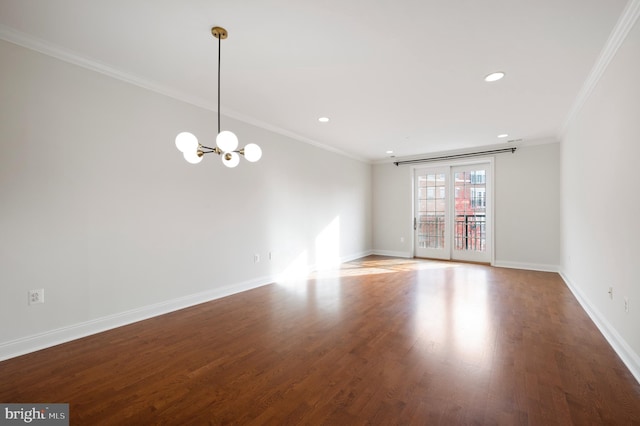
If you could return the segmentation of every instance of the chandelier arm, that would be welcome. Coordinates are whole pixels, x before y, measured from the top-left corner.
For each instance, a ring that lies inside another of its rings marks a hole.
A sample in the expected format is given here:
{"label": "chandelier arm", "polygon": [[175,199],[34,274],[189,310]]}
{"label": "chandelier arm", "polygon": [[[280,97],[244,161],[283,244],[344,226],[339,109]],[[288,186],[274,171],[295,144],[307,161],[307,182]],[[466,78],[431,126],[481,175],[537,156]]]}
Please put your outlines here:
{"label": "chandelier arm", "polygon": [[204,153],[215,153],[219,155],[223,152],[217,147],[213,148],[201,145],[200,148],[203,148],[208,150],[210,151],[201,151]]}

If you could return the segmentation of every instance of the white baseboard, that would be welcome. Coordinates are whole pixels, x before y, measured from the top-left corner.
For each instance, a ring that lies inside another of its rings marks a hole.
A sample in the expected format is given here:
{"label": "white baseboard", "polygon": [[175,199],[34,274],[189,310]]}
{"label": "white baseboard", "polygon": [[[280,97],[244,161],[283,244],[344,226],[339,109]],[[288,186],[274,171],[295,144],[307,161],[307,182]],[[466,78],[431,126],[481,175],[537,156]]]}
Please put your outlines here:
{"label": "white baseboard", "polygon": [[411,253],[409,252],[394,251],[384,250],[374,250],[376,249],[372,250],[371,254],[383,256],[397,257],[402,258],[411,258],[413,257]]}
{"label": "white baseboard", "polygon": [[536,271],[551,272],[559,272],[560,269],[558,265],[541,264],[518,262],[507,261],[495,260],[492,266],[496,267],[516,269],[532,270]]}
{"label": "white baseboard", "polygon": [[[278,281],[280,277],[270,276],[255,279],[182,297],[103,317],[11,341],[0,343],[0,361],[26,354],[88,336],[182,309],[266,285]],[[341,262],[346,262],[370,255],[373,251],[369,250],[341,257]],[[308,266],[308,272],[315,270],[315,266]]]}
{"label": "white baseboard", "polygon": [[88,321],[3,343],[0,343],[0,361],[26,354],[81,338],[112,329],[175,311],[238,293],[269,284],[274,282],[273,277],[263,277],[186,296],[103,317]]}
{"label": "white baseboard", "polygon": [[368,250],[362,252],[346,256],[341,257],[341,262],[344,263],[348,262],[368,256],[374,254],[373,250]]}
{"label": "white baseboard", "polygon": [[[521,262],[501,261],[495,261],[491,266],[506,268],[530,270],[549,272],[559,272],[559,265],[538,264]],[[372,254],[377,255],[404,258],[411,258],[413,257],[411,252],[406,252],[383,250],[377,250],[373,249]]]}
{"label": "white baseboard", "polygon": [[588,299],[584,295],[571,281],[562,271],[560,275],[568,287],[574,295],[582,307],[623,362],[627,367],[638,382],[640,384],[640,356],[633,350],[616,330],[596,308],[590,304]]}

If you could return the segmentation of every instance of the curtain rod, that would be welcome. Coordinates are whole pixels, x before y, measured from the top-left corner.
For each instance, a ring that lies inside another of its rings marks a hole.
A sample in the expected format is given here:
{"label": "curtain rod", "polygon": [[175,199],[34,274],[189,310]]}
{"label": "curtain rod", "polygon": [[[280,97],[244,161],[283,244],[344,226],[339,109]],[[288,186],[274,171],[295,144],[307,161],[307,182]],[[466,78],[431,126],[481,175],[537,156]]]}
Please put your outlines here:
{"label": "curtain rod", "polygon": [[411,164],[445,160],[472,157],[509,152],[514,153],[517,148],[515,147],[508,148],[468,153],[447,155],[446,156],[434,157],[419,159],[399,161],[392,163],[398,166],[404,164]]}

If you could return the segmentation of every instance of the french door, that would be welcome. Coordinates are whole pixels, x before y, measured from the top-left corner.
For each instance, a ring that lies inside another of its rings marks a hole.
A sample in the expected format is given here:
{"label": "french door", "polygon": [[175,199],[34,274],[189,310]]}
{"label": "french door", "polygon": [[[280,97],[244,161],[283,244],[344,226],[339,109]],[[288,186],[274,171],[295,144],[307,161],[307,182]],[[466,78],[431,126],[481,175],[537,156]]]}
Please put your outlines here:
{"label": "french door", "polygon": [[414,253],[416,257],[460,260],[487,263],[491,263],[491,186],[491,162],[456,166],[416,168],[414,172]]}
{"label": "french door", "polygon": [[450,172],[448,168],[431,168],[427,169],[415,169],[414,226],[415,256],[419,257],[439,259],[450,259],[450,252],[451,240],[448,236],[451,230],[449,194],[450,190],[449,178]]}

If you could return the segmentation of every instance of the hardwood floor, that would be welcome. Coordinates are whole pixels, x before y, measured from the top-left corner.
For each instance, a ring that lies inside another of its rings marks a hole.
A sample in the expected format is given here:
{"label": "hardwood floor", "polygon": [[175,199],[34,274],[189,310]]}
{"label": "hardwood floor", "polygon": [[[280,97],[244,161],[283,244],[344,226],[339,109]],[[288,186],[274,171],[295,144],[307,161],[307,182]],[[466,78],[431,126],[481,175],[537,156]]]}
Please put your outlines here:
{"label": "hardwood floor", "polygon": [[448,263],[373,256],[345,264],[342,268],[296,282],[274,284],[61,345],[0,363],[0,403],[70,402],[71,425],[224,424],[326,424],[339,425],[380,424],[456,425],[467,424],[543,425],[640,424],[640,386],[615,354],[557,274],[495,268],[479,265]]}

